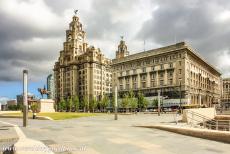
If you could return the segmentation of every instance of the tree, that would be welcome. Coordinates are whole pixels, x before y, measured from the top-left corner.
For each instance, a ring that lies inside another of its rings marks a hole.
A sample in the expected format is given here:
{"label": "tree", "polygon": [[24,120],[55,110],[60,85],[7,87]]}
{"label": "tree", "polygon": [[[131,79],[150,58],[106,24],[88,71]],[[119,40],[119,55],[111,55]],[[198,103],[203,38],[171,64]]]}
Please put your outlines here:
{"label": "tree", "polygon": [[67,99],[66,104],[66,109],[69,113],[71,111],[73,102],[72,103],[72,98],[68,98],[70,99]]}
{"label": "tree", "polygon": [[33,119],[37,118],[36,117],[36,113],[38,112],[38,104],[37,103],[33,103],[30,108],[31,108],[33,115]]}
{"label": "tree", "polygon": [[146,110],[148,106],[149,103],[147,99],[145,97],[143,100],[143,108]]}
{"label": "tree", "polygon": [[145,109],[146,110],[149,102],[148,101],[140,91],[138,94],[138,108],[142,109],[141,110]]}
{"label": "tree", "polygon": [[97,108],[98,103],[95,97],[90,101],[90,111],[91,109],[94,113],[95,111],[96,106]]}
{"label": "tree", "polygon": [[127,111],[129,104],[129,97],[126,93],[122,99],[121,106],[122,108],[126,108]]}
{"label": "tree", "polygon": [[158,107],[158,99],[153,99],[152,104],[153,107]]}
{"label": "tree", "polygon": [[138,94],[138,108],[142,110],[144,107],[144,97],[142,93],[140,91]]}
{"label": "tree", "polygon": [[73,99],[73,105],[75,112],[78,112],[79,110],[79,100],[78,96],[75,96]]}
{"label": "tree", "polygon": [[101,103],[101,107],[102,105],[103,112],[105,112],[105,110],[109,103],[109,98],[105,95],[102,100]]}
{"label": "tree", "polygon": [[137,108],[138,104],[137,100],[134,95],[133,91],[130,91],[129,96],[129,106],[131,107],[132,111]]}
{"label": "tree", "polygon": [[66,110],[66,101],[64,99],[60,99],[62,100],[60,101],[58,106],[58,110],[62,112],[64,110]]}
{"label": "tree", "polygon": [[33,113],[37,113],[38,111],[38,104],[37,103],[33,103],[30,108],[31,108],[31,109]]}
{"label": "tree", "polygon": [[86,97],[84,97],[82,102],[82,106],[85,113],[87,108],[88,111],[89,107],[88,98]]}

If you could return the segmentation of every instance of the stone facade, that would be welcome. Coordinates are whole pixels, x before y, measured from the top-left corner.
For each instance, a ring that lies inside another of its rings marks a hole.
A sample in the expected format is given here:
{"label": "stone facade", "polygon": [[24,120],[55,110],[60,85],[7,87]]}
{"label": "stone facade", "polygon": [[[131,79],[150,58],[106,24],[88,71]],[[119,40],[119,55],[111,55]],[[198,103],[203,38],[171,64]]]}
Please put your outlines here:
{"label": "stone facade", "polygon": [[79,96],[81,100],[84,96],[89,100],[95,97],[99,99],[104,95],[111,92],[111,76],[112,78],[110,66],[111,64],[111,60],[106,58],[100,50],[92,46],[88,47],[88,45],[86,42],[86,34],[83,30],[82,25],[79,20],[78,16],[73,16],[72,22],[69,24],[69,28],[66,32],[66,40],[64,43],[64,49],[60,53],[58,60],[55,64],[54,69],[55,91],[55,97],[58,102],[61,98],[65,99],[69,97]]}
{"label": "stone facade", "polygon": [[222,98],[222,102],[230,102],[230,78],[224,78],[222,82],[223,82],[223,87]]}
{"label": "stone facade", "polygon": [[160,48],[142,52],[135,54],[129,55],[127,48],[124,41],[122,40],[119,45],[116,54],[116,58],[112,60],[113,78],[112,82],[113,88],[117,85],[120,96],[124,93],[128,91],[132,90],[136,93],[141,92],[146,96],[157,96],[157,91],[160,90],[162,95],[166,98],[171,99],[176,99],[180,98],[180,93],[183,100],[187,100],[187,104],[195,105],[200,106],[209,106],[220,101],[221,89],[221,75],[214,67],[210,65],[195,52],[190,46],[183,42],[168,46]]}

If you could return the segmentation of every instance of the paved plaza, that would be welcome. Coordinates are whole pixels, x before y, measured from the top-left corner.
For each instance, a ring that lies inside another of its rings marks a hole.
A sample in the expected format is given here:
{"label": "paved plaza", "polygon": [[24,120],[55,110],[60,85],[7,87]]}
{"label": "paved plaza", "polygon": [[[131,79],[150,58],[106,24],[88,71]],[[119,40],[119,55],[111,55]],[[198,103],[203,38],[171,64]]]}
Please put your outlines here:
{"label": "paved plaza", "polygon": [[[114,116],[112,115],[107,115],[66,120],[59,121],[41,120],[29,120],[29,125],[26,129],[22,127],[22,119],[7,119],[1,118],[0,120],[19,125],[26,137],[40,141],[54,149],[55,153],[81,153],[89,154],[96,153],[113,154],[134,153],[138,154],[142,153],[177,154],[183,153],[190,154],[210,154],[229,153],[230,145],[223,143],[187,136],[181,135],[165,131],[154,129],[134,127],[136,125],[145,125],[161,123],[169,123],[174,125],[174,115],[170,114],[164,114],[159,117],[155,114],[122,115],[120,115],[118,121],[114,121]],[[60,152],[61,148],[72,150],[68,152]]]}

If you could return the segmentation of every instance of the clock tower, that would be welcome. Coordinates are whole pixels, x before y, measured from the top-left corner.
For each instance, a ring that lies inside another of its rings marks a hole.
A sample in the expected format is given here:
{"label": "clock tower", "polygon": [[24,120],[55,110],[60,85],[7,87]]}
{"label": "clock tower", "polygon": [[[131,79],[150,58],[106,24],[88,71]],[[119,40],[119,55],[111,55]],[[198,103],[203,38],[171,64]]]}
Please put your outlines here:
{"label": "clock tower", "polygon": [[70,29],[66,30],[66,42],[64,42],[64,51],[68,52],[68,54],[72,54],[73,57],[80,55],[86,52],[87,44],[85,41],[85,35],[86,35],[85,31],[83,31],[82,25],[79,20],[79,17],[75,16],[77,15],[74,15],[70,24],[69,23],[69,28]]}

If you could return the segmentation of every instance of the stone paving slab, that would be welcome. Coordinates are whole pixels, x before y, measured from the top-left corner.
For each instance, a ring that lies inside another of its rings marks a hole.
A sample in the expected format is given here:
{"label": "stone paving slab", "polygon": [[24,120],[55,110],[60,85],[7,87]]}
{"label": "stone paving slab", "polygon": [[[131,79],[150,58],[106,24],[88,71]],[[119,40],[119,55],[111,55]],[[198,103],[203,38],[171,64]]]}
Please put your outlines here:
{"label": "stone paving slab", "polygon": [[163,124],[156,124],[154,125],[140,125],[136,127],[140,127],[151,128],[159,129],[176,133],[184,135],[186,135],[201,138],[217,141],[226,143],[230,143],[230,131],[223,131],[213,130],[201,128],[196,128],[190,127],[187,125],[180,124],[180,125]]}
{"label": "stone paving slab", "polygon": [[3,125],[0,121],[0,154],[4,153],[8,153],[6,152],[7,150],[9,154],[10,153],[12,153],[12,148],[13,146],[18,140],[19,139],[17,134],[13,126],[4,124]]}

